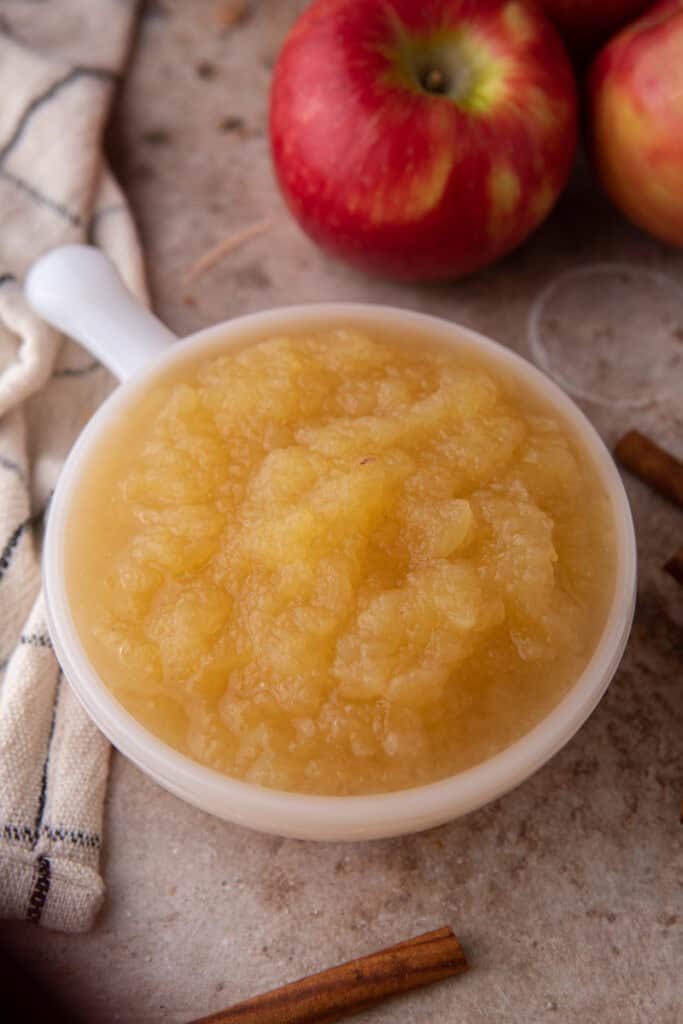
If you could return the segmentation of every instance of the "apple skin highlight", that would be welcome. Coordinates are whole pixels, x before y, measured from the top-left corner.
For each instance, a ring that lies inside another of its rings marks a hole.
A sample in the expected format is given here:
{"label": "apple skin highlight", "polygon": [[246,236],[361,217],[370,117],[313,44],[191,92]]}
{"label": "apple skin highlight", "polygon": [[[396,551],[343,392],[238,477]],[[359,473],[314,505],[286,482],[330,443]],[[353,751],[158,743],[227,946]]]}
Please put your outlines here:
{"label": "apple skin highlight", "polygon": [[360,268],[403,280],[434,280],[461,277],[491,263],[520,244],[546,217],[564,187],[573,161],[577,138],[577,95],[571,64],[556,32],[536,6],[523,0],[317,0],[305,11],[288,36],[274,71],[270,111],[271,148],[277,179],[291,211],[303,229],[324,248]]}
{"label": "apple skin highlight", "polygon": [[588,82],[591,114],[591,141],[595,167],[605,190],[616,205],[638,226],[663,242],[683,247],[683,0],[665,0],[610,41],[599,54],[591,70]]}

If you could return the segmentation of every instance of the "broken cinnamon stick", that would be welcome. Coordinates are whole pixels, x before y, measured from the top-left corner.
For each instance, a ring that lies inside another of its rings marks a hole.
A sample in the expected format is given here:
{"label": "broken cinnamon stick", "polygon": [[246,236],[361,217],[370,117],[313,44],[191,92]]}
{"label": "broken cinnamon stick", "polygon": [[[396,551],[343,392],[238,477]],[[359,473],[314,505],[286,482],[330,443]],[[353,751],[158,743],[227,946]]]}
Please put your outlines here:
{"label": "broken cinnamon stick", "polygon": [[460,943],[450,928],[444,927],[380,951],[297,981],[196,1021],[191,1024],[324,1024],[328,1024],[370,1007],[387,998],[464,972],[468,966]]}
{"label": "broken cinnamon stick", "polygon": [[615,454],[617,461],[665,497],[683,508],[683,463],[642,434],[634,430],[627,433],[618,443],[615,449]]}
{"label": "broken cinnamon stick", "polygon": [[678,582],[683,585],[683,548],[681,548],[664,564],[664,569]]}
{"label": "broken cinnamon stick", "polygon": [[206,271],[210,269],[228,255],[247,242],[270,230],[273,226],[271,218],[265,218],[251,224],[224,238],[204,252],[186,271],[186,284],[192,284]]}

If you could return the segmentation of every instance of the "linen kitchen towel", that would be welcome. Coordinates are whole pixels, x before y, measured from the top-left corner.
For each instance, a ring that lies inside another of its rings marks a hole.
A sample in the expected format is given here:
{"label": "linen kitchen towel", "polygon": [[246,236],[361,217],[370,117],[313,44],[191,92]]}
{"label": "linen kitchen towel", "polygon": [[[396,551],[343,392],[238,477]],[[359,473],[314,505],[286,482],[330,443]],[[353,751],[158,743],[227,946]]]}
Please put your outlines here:
{"label": "linen kitchen towel", "polygon": [[22,278],[38,255],[58,244],[86,240],[108,251],[132,291],[145,298],[142,260],[130,214],[101,154],[102,133],[117,81],[131,44],[137,4],[131,0],[51,0],[40,4],[0,0],[0,520],[0,917],[28,918],[46,927],[72,932],[90,929],[103,899],[104,887],[99,871],[102,817],[110,747],[77,702],[61,674],[49,641],[40,587],[39,548],[42,519],[62,461],[81,427],[114,384],[105,370],[74,343],[66,340],[32,314],[22,296]]}

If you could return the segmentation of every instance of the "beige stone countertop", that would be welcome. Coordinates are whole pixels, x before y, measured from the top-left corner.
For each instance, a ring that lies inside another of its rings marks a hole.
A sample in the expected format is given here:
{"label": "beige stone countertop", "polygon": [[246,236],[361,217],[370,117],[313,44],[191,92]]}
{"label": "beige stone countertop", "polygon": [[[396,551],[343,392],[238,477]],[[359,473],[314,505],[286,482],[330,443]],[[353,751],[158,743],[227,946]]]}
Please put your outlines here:
{"label": "beige stone countertop", "polygon": [[[641,556],[636,622],[624,661],[605,698],[579,734],[548,764],[514,792],[461,820],[419,835],[371,843],[319,844],[263,836],[209,817],[166,793],[117,753],[113,757],[106,813],[103,865],[108,900],[93,932],[71,937],[3,921],[3,938],[78,1020],[138,1024],[187,1021],[290,980],[444,924],[451,924],[466,948],[472,968],[469,974],[401,999],[358,1018],[378,1024],[424,1022],[451,1024],[676,1024],[683,1019],[683,830],[678,820],[683,786],[683,591],[660,567],[683,542],[683,514],[628,477]],[[292,302],[350,300],[386,303],[428,311],[479,329],[527,356],[529,314],[541,290],[563,270],[598,261],[624,261],[636,267],[619,288],[599,289],[549,325],[568,336],[561,353],[565,375],[596,374],[590,389],[612,400],[581,404],[610,445],[629,427],[638,427],[679,453],[683,450],[683,300],[678,307],[681,323],[663,323],[661,297],[647,267],[683,285],[683,256],[641,235],[608,206],[582,166],[549,221],[520,250],[488,271],[456,284],[414,288],[364,276],[324,256],[297,230],[273,184],[267,144],[267,96],[273,62],[285,32],[305,3],[300,0],[252,0],[240,24],[221,30],[215,0],[156,0],[145,7],[135,52],[111,128],[111,157],[134,207],[145,245],[155,308],[181,334],[232,315]],[[266,216],[272,223],[267,233],[241,246],[187,288],[186,268],[214,242]],[[631,407],[614,401],[614,373],[643,375],[650,402]],[[586,368],[577,337],[598,353],[598,370]],[[662,353],[655,342],[665,329],[682,347]],[[628,340],[625,362],[610,347]]]}

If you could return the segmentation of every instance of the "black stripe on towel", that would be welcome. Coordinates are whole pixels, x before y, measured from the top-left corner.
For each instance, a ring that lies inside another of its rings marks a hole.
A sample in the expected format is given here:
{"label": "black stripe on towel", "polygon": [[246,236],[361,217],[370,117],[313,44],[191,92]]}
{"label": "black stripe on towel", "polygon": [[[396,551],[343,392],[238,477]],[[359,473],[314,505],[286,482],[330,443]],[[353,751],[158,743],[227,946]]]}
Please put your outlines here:
{"label": "black stripe on towel", "polygon": [[6,181],[27,195],[41,206],[51,210],[73,226],[78,228],[81,224],[81,218],[59,202],[45,195],[28,182],[0,167],[0,179]]}
{"label": "black stripe on towel", "polygon": [[33,848],[37,844],[45,806],[47,789],[47,781],[51,744],[54,731],[57,705],[59,700],[62,677],[61,670],[59,670],[52,708],[51,720],[41,778],[41,784],[35,821]]}
{"label": "black stripe on towel", "polygon": [[84,832],[81,830],[70,830],[43,825],[41,833],[53,842],[65,842],[77,846],[84,847],[90,849],[99,849],[101,845],[101,836],[97,833]]}
{"label": "black stripe on towel", "polygon": [[37,858],[36,871],[36,878],[32,892],[29,901],[26,918],[36,924],[39,924],[50,888],[51,880],[51,866],[49,858],[41,855]]}
{"label": "black stripe on towel", "polygon": [[[25,477],[22,467],[15,461],[4,455],[0,455],[0,466],[8,471],[16,474],[21,481],[24,481]],[[2,283],[2,279],[0,277],[0,284]]]}
{"label": "black stripe on towel", "polygon": [[32,518],[30,517],[17,526],[8,539],[0,555],[0,581],[4,577],[11,564],[15,550],[22,536],[26,529],[32,522]]}
{"label": "black stripe on towel", "polygon": [[89,77],[102,80],[113,81],[118,77],[114,72],[102,68],[93,68],[82,66],[78,66],[73,68],[62,78],[55,82],[41,94],[33,99],[25,109],[20,117],[12,134],[5,145],[0,151],[0,161],[4,161],[22,137],[23,133],[33,114],[62,90],[74,81],[84,77]]}
{"label": "black stripe on towel", "polygon": [[21,634],[19,644],[35,647],[52,648],[52,643],[48,634],[42,634],[33,633],[29,634]]}
{"label": "black stripe on towel", "polygon": [[84,377],[104,367],[98,360],[94,360],[81,367],[65,367],[54,371],[53,376],[56,378],[73,378]]}

